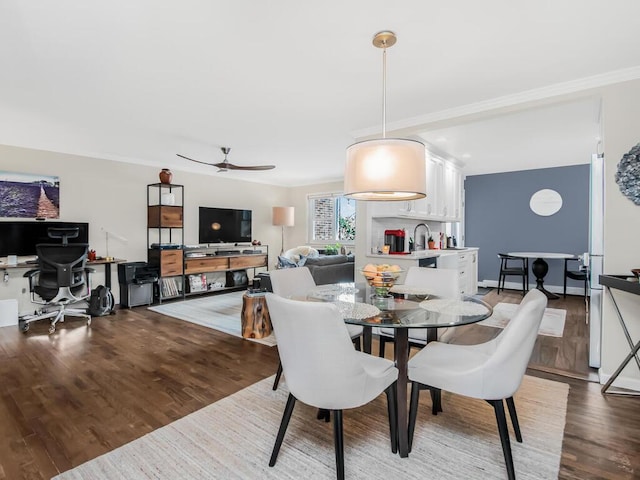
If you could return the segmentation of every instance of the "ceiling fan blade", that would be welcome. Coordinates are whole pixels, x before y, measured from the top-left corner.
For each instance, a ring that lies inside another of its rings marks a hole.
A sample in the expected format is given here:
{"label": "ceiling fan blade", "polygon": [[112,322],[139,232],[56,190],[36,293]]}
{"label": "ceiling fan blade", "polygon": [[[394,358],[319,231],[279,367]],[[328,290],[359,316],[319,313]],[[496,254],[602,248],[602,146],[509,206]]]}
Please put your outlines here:
{"label": "ceiling fan blade", "polygon": [[275,165],[264,165],[246,166],[236,165],[229,163],[226,157],[230,150],[230,148],[226,147],[221,148],[225,156],[224,161],[216,163],[209,163],[193,159],[180,154],[175,154],[178,156],[187,160],[206,165],[216,167],[219,169],[218,172],[225,172],[229,170],[244,170],[251,171],[270,170],[275,168]]}
{"label": "ceiling fan blade", "polygon": [[236,170],[269,170],[275,168],[275,165],[269,165],[249,166],[245,166],[237,165],[227,162],[222,162],[212,165],[221,169]]}
{"label": "ceiling fan blade", "polygon": [[228,168],[238,170],[249,170],[253,171],[270,170],[275,168],[275,165],[268,165],[246,166],[241,166],[230,164],[229,163]]}
{"label": "ceiling fan blade", "polygon": [[180,157],[194,162],[203,164],[211,166],[216,164],[213,164],[197,160],[190,158],[180,154],[175,154]]}

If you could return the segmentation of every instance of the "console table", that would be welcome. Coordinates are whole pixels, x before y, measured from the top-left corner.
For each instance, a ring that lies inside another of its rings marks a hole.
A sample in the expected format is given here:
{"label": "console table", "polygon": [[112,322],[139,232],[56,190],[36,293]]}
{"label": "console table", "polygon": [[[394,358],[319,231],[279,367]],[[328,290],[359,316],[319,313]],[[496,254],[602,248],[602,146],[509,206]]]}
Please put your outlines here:
{"label": "console table", "polygon": [[640,284],[637,279],[624,275],[600,275],[599,280],[600,284],[606,287],[615,309],[617,316],[630,348],[630,352],[601,389],[601,393],[607,393],[629,395],[640,395],[640,392],[623,391],[617,390],[608,392],[607,391],[618,376],[633,358],[640,370],[640,358],[637,356],[640,349],[640,339],[634,344],[630,335],[624,319],[613,294],[612,289],[624,291],[636,295],[640,295]]}

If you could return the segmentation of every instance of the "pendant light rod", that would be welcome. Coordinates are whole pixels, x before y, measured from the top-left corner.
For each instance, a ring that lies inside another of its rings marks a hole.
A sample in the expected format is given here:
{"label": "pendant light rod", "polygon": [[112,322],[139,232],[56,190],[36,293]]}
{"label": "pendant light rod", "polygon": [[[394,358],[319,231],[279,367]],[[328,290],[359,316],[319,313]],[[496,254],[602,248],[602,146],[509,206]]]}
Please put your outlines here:
{"label": "pendant light rod", "polygon": [[383,50],[383,97],[382,120],[382,138],[386,138],[386,54],[387,52],[385,47]]}
{"label": "pendant light rod", "polygon": [[382,67],[383,71],[383,85],[382,120],[382,139],[386,138],[386,59],[387,49],[395,44],[397,40],[395,33],[391,31],[380,31],[374,35],[372,42],[375,47],[383,49],[383,63]]}

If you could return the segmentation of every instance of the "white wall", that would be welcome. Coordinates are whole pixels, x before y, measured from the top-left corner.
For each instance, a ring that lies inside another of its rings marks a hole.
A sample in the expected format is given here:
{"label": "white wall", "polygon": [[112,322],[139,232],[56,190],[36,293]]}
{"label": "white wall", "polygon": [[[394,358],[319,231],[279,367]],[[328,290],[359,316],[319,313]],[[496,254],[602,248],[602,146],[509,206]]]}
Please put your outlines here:
{"label": "white wall", "polygon": [[[158,168],[123,163],[100,159],[6,146],[0,146],[0,170],[60,176],[60,221],[89,222],[89,245],[100,255],[106,255],[105,247],[106,237],[101,227],[127,239],[127,244],[111,237],[109,243],[109,255],[132,261],[145,261],[147,257],[146,222],[146,184],[158,183]],[[184,219],[185,244],[198,243],[198,206],[252,209],[253,213],[253,237],[270,246],[270,264],[274,263],[280,247],[280,230],[271,225],[271,206],[289,204],[289,192],[287,188],[229,179],[220,174],[204,175],[174,171],[173,183],[184,185],[185,198]],[[23,277],[24,269],[11,269],[9,283],[0,283],[0,299],[19,298],[20,312],[26,312],[33,308],[27,295],[21,292],[29,286]],[[99,267],[92,285],[104,284],[103,268]],[[112,287],[117,297],[117,267],[112,272]]]}
{"label": "white wall", "polygon": [[[615,181],[615,175],[618,163],[624,154],[640,141],[640,80],[619,84],[602,89],[603,107],[603,122],[605,165],[605,231],[604,272],[611,274],[630,274],[630,268],[640,268],[640,208],[622,195]],[[603,322],[602,364],[601,371],[602,381],[606,381],[630,351],[609,296],[605,295]],[[634,341],[640,340],[640,297],[618,291],[613,291]],[[615,384],[640,390],[640,373],[635,362],[631,361]]]}

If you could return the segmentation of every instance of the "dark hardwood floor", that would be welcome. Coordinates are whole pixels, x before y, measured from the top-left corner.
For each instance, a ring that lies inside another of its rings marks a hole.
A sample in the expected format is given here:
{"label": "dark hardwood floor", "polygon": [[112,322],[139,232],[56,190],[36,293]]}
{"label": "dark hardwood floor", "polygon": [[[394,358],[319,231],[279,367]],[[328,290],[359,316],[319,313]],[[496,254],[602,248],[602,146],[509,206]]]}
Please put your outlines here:
{"label": "dark hardwood floor", "polygon": [[[531,368],[572,377],[597,381],[597,372],[588,366],[589,354],[589,328],[586,322],[586,306],[584,297],[568,295],[566,299],[562,298],[548,301],[547,308],[562,309],[567,311],[563,336],[557,337],[539,335],[529,364]],[[501,329],[477,325],[456,328],[456,334],[453,338],[453,343],[469,344],[480,343],[492,338],[500,333]],[[506,303],[520,303],[522,296],[520,291],[509,290],[503,291],[498,295],[494,289],[483,296],[483,300],[493,306],[501,302]]]}
{"label": "dark hardwood floor", "polygon": [[[95,318],[90,328],[73,319],[61,324],[54,335],[48,336],[46,323],[34,324],[25,336],[12,326],[0,329],[0,479],[46,479],[126,443],[273,374],[278,364],[277,349],[236,338],[202,327],[170,318],[139,307],[131,310],[121,310],[112,316]],[[530,374],[565,382],[571,385],[561,464],[560,479],[606,478],[611,479],[640,478],[640,399],[601,395],[597,384],[530,369]],[[561,346],[540,348],[539,359],[565,358]],[[494,330],[484,326],[485,336],[495,334]],[[498,301],[512,298],[501,294]]]}

